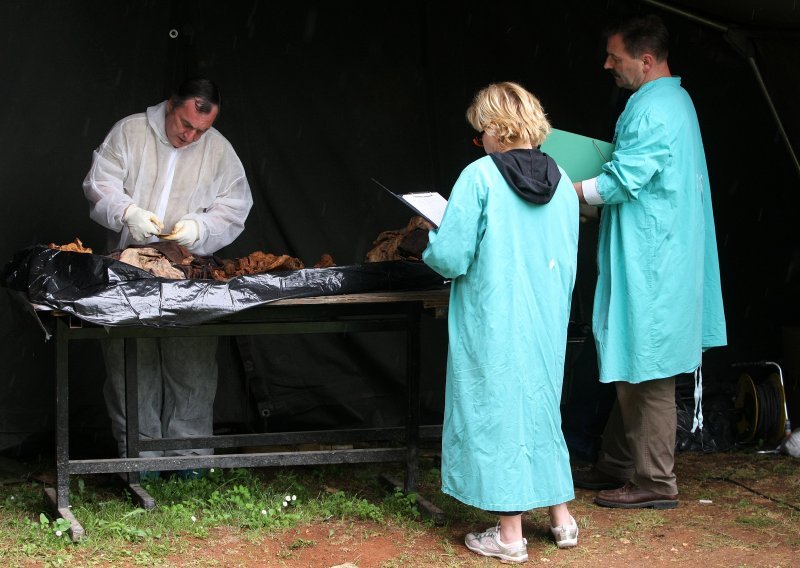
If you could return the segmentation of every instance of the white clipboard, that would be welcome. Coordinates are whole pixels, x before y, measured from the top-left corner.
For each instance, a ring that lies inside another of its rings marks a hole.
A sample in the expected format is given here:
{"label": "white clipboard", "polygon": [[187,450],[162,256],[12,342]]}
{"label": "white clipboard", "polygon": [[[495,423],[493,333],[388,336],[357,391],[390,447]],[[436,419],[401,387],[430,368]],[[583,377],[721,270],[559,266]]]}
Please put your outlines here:
{"label": "white clipboard", "polygon": [[400,194],[394,192],[373,178],[371,180],[381,187],[425,219],[438,228],[442,219],[447,205],[447,201],[442,195],[437,192],[416,192]]}

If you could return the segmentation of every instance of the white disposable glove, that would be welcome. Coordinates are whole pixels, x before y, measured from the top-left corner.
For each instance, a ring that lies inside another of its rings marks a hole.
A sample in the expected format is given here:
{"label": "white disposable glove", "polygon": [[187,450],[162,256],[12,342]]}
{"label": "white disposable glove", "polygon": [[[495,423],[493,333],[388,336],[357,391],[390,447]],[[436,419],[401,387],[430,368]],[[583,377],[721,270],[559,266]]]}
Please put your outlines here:
{"label": "white disposable glove", "polygon": [[135,242],[142,243],[149,237],[160,233],[163,229],[163,223],[154,213],[143,209],[134,204],[128,207],[123,216],[123,222],[128,226],[131,236]]}
{"label": "white disposable glove", "polygon": [[187,247],[190,247],[198,240],[200,231],[198,222],[192,219],[184,219],[176,223],[172,231],[168,235],[162,236],[163,239],[173,241],[180,245]]}

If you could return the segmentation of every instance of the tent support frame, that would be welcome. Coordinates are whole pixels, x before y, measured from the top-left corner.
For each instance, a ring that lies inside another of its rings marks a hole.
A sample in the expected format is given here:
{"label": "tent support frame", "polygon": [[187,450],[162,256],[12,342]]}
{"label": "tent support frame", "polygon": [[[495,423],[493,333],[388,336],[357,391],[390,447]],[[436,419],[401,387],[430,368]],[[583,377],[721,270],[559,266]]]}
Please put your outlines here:
{"label": "tent support frame", "polygon": [[741,55],[746,58],[754,74],[759,87],[765,99],[778,128],[779,133],[785,144],[790,157],[800,177],[800,162],[783,124],[779,114],[773,102],[766,84],[761,73],[755,58],[755,50],[750,37],[745,31],[710,20],[688,11],[673,6],[658,0],[642,0],[643,2],[722,32],[727,42]]}

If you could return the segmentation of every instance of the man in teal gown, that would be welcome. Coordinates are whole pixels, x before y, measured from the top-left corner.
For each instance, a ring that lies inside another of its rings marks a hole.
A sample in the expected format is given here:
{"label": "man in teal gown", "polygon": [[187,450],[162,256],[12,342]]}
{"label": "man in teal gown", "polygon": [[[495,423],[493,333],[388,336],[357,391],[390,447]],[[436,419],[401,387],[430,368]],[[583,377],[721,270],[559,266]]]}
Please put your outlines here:
{"label": "man in teal gown", "polygon": [[694,106],[679,77],[672,77],[668,64],[668,32],[659,17],[645,16],[626,21],[608,33],[606,67],[619,87],[634,91],[616,125],[612,158],[598,177],[573,184],[582,203],[602,207],[597,254],[599,271],[594,303],[593,328],[598,352],[601,383],[615,382],[618,399],[604,433],[602,448],[594,470],[583,479],[576,474],[576,486],[602,489],[595,502],[603,506],[630,508],[672,508],[678,505],[678,488],[673,466],[677,423],[675,400],[675,376],[699,370],[704,349],[727,344],[710,188],[702,140]]}

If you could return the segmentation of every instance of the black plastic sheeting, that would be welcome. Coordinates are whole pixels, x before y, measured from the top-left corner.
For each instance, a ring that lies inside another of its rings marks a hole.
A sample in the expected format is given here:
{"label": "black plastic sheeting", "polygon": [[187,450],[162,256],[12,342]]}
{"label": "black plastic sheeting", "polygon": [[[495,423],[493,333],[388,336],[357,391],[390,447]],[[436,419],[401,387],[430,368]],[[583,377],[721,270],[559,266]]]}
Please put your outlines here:
{"label": "black plastic sheeting", "polygon": [[392,261],[335,267],[243,276],[224,282],[212,280],[179,280],[160,278],[138,268],[105,256],[57,250],[38,245],[17,252],[3,270],[0,283],[12,290],[23,293],[29,302],[64,311],[85,321],[108,326],[141,325],[155,327],[168,327],[196,325],[281,299],[388,291],[431,290],[446,286],[445,279],[420,262]]}

